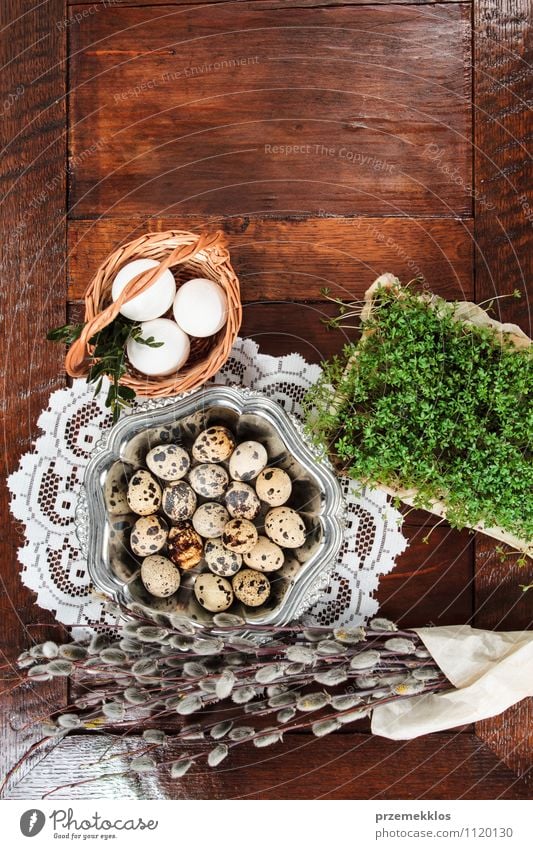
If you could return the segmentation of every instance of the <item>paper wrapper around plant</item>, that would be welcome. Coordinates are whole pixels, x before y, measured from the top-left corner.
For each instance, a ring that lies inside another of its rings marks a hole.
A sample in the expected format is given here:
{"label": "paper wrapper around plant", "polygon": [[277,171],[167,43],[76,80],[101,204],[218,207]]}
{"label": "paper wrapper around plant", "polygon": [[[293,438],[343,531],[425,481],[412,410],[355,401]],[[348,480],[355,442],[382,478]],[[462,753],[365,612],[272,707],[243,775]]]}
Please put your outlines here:
{"label": "paper wrapper around plant", "polygon": [[430,733],[442,731],[497,715],[524,698],[533,695],[533,633],[525,631],[509,632],[492,632],[473,628],[467,625],[415,629],[436,663],[456,689],[447,692],[426,694],[377,706],[372,715],[372,733],[395,740],[410,739]]}
{"label": "paper wrapper around plant", "polygon": [[[489,327],[499,335],[500,341],[504,339],[519,348],[529,348],[533,341],[515,324],[499,322],[489,316],[486,311],[473,302],[462,301],[455,304],[454,318],[459,322],[484,327]],[[500,527],[488,527],[482,521],[471,526],[471,530],[478,531],[505,544],[533,558],[533,544],[531,540],[522,539]],[[384,273],[365,291],[364,304],[361,313],[361,323],[370,318],[375,304],[375,295],[378,289],[393,289],[401,286],[400,280],[391,273]],[[416,506],[418,490],[389,485],[380,481],[372,481],[391,496],[398,498],[408,506]],[[433,500],[425,509],[444,520],[447,516],[446,506],[442,501]],[[426,301],[432,309],[438,310],[440,305],[449,304],[440,297],[430,293],[421,293],[420,299]],[[344,399],[338,394],[333,396],[332,410],[337,409]],[[346,364],[345,373],[349,371],[357,359],[357,350]],[[370,331],[363,331],[361,339],[366,337]]]}

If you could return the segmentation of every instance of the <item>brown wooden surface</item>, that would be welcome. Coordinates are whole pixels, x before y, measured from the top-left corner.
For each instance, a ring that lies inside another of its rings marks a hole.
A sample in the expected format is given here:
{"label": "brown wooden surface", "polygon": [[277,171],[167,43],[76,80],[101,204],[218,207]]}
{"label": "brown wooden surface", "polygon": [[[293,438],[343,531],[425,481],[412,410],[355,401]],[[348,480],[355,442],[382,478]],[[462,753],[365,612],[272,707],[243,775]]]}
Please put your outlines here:
{"label": "brown wooden surface", "polygon": [[[399,215],[467,215],[473,208],[466,184],[471,180],[470,109],[470,5],[452,4],[413,7],[397,5],[263,10],[258,4],[187,7],[109,7],[71,28],[70,150],[72,166],[71,212],[72,216],[138,214],[316,214],[320,208],[335,214]],[[437,144],[459,176],[452,180],[426,152],[429,144]],[[289,154],[275,148],[298,147]]]}
{"label": "brown wooden surface", "polygon": [[[531,93],[531,78],[528,74],[533,59],[531,17],[526,6],[517,0],[479,0],[474,5],[474,99],[475,105],[476,187],[483,188],[487,202],[478,201],[475,208],[476,266],[476,294],[480,301],[502,292],[522,291],[521,301],[509,299],[496,302],[498,318],[505,321],[516,321],[531,336],[530,300],[533,293],[533,209],[531,153],[531,109],[526,105]],[[521,569],[512,553],[503,563],[486,540],[479,537],[476,546],[476,607],[475,624],[479,627],[507,629],[533,627],[533,595],[521,593],[517,585],[531,583],[531,563]],[[478,724],[476,732],[513,770],[525,773],[530,792],[533,786],[533,699],[529,699],[502,715]]]}
{"label": "brown wooden surface", "polygon": [[[49,799],[75,798],[276,799],[471,799],[524,798],[524,792],[519,781],[473,734],[439,734],[406,743],[400,743],[360,734],[342,734],[319,740],[308,735],[293,735],[285,745],[263,750],[241,747],[235,750],[231,763],[216,770],[198,769],[177,782],[152,775],[122,777],[118,775],[124,768],[124,761],[118,757],[106,767],[110,774],[107,778],[53,794]],[[21,784],[13,786],[9,798],[39,798],[59,784],[102,775],[93,765],[110,744],[110,738],[79,736],[67,739],[44,759],[40,754],[33,759],[32,770]],[[138,746],[133,740],[115,743],[113,752],[130,751]],[[172,743],[165,752],[165,757],[179,754],[179,748]]]}
{"label": "brown wooden surface", "polygon": [[69,301],[82,300],[86,288],[102,257],[122,243],[146,232],[158,232],[168,229],[221,229],[226,233],[233,263],[238,270],[243,301],[303,300],[322,301],[321,288],[329,287],[334,296],[357,299],[362,297],[369,285],[378,275],[391,268],[405,281],[421,275],[430,283],[438,279],[439,290],[445,297],[468,299],[474,297],[472,272],[474,247],[471,219],[407,218],[367,218],[310,217],[287,220],[257,219],[239,216],[232,218],[211,217],[207,219],[195,216],[186,218],[114,219],[70,221],[68,231],[69,253]]}
{"label": "brown wooden surface", "polygon": [[[22,530],[9,514],[5,476],[16,469],[20,455],[30,448],[37,416],[46,404],[50,391],[62,385],[60,352],[51,350],[43,338],[48,328],[65,320],[65,278],[64,274],[66,187],[65,157],[66,147],[66,119],[64,59],[66,54],[65,39],[52,23],[64,16],[63,0],[50,0],[49,4],[25,8],[21,18],[21,2],[6,0],[0,4],[0,65],[3,69],[0,79],[2,114],[0,132],[2,150],[0,211],[2,223],[0,310],[2,329],[0,341],[2,430],[1,435],[2,471],[0,478],[0,514],[3,520],[0,535],[0,623],[1,691],[13,681],[13,665],[20,651],[38,637],[43,639],[55,632],[51,629],[35,628],[33,622],[54,622],[53,615],[34,606],[34,594],[23,586],[18,576],[17,549],[23,542]],[[0,714],[0,772],[2,776],[35,739],[35,729],[20,730],[30,716],[42,715],[65,698],[66,687],[58,681],[39,689],[28,687],[3,696]]]}
{"label": "brown wooden surface", "polygon": [[[10,108],[2,129],[9,147],[3,162],[4,183],[15,188],[1,206],[6,228],[22,219],[21,237],[3,243],[3,277],[17,284],[1,288],[9,331],[4,337],[6,374],[3,385],[5,471],[11,471],[36,434],[35,421],[52,387],[62,384],[61,352],[42,341],[47,327],[81,315],[83,292],[95,268],[112,248],[142,232],[172,228],[221,227],[226,232],[245,301],[243,329],[265,352],[279,355],[297,350],[314,363],[337,352],[346,338],[326,330],[321,319],[333,312],[319,294],[325,284],[336,294],[359,297],[377,274],[390,269],[405,280],[422,273],[434,290],[447,297],[484,298],[522,286],[530,273],[526,159],[526,3],[475,0],[471,33],[471,4],[321,2],[173,3],[68,4],[56,0],[13,25],[3,61],[14,58],[1,84],[12,93],[22,79],[24,94]],[[524,702],[501,716],[469,728],[401,744],[371,737],[365,724],[320,741],[300,733],[264,756],[244,748],[225,769],[207,773],[199,769],[171,786],[117,777],[78,789],[77,796],[208,798],[286,798],[522,798],[531,796],[533,742],[530,704]],[[533,581],[531,564],[499,563],[493,542],[435,524],[435,518],[416,510],[407,514],[405,529],[410,545],[378,589],[383,613],[410,625],[472,622],[484,628],[531,628],[533,595],[523,595],[517,585]],[[35,608],[17,573],[16,550],[22,538],[12,523],[2,540],[3,595],[0,641],[11,662],[28,641],[27,623],[53,621],[52,615]],[[106,741],[82,735],[64,741],[44,761],[38,752],[11,781],[9,798],[31,798],[76,774]],[[3,701],[2,774],[32,742],[32,729],[16,730],[67,699],[63,690],[25,687]],[[323,144],[336,148],[336,155],[265,156],[264,144]],[[380,171],[368,164],[350,165],[337,153],[343,147],[391,166]],[[512,302],[510,316],[530,333],[527,301]],[[69,159],[65,145],[66,39],[68,35]],[[2,4],[6,20],[21,14],[22,0]],[[204,63],[226,62],[219,70],[188,74],[186,70]],[[121,91],[158,79],[137,97],[121,97]],[[259,60],[231,69],[233,59],[257,56]],[[475,106],[472,110],[471,71],[473,59]],[[39,639],[55,633],[40,626]],[[66,174],[70,181],[66,223]]]}
{"label": "brown wooden surface", "polygon": [[[367,0],[249,0],[251,6],[252,2],[256,7],[264,9],[279,9],[283,7],[292,7],[301,8],[317,6],[321,7],[371,5],[387,5],[391,0],[375,0],[371,3]],[[134,6],[170,6],[168,0],[150,0],[149,4],[144,0],[94,0],[92,6],[108,5],[112,2],[115,7]],[[189,8],[198,5],[204,5],[207,0],[174,0],[171,6],[184,6]],[[394,0],[394,4],[414,5],[434,3],[434,0]],[[75,7],[89,8],[88,4],[75,0],[67,0],[68,6]],[[229,0],[208,0],[213,5],[221,3],[227,4]],[[464,0],[445,0],[445,2],[464,2]],[[68,14],[74,15],[78,10],[74,8]]]}

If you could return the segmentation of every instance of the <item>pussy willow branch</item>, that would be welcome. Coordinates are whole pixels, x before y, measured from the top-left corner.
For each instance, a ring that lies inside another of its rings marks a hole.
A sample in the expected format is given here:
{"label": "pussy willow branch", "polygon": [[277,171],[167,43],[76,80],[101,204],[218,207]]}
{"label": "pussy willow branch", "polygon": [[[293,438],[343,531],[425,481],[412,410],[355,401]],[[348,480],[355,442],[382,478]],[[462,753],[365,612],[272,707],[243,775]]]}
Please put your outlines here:
{"label": "pussy willow branch", "polygon": [[[59,676],[68,677],[80,693],[62,713],[40,718],[46,739],[59,739],[74,730],[84,729],[100,733],[111,728],[118,735],[95,763],[102,765],[118,757],[126,758],[131,772],[170,770],[171,777],[181,777],[194,763],[207,756],[208,766],[217,766],[235,747],[247,743],[260,747],[283,741],[284,733],[309,728],[319,737],[370,714],[377,705],[418,694],[448,689],[451,685],[434,663],[415,631],[400,630],[389,620],[374,619],[367,628],[306,627],[303,623],[281,626],[250,626],[233,615],[218,614],[211,628],[193,625],[178,615],[156,614],[136,606],[127,610],[114,610],[129,617],[109,639],[95,633],[89,641],[58,644],[52,640],[33,647],[18,658],[27,680],[37,683]],[[213,749],[180,753],[176,758],[165,757],[166,733],[153,727],[154,721],[165,722],[175,715],[197,719],[195,727],[186,726],[173,733],[173,739],[186,744],[194,740],[211,741]],[[112,747],[126,735],[141,731],[143,735],[135,752],[111,754]],[[254,724],[272,716],[272,725],[265,729]],[[227,715],[237,707],[242,706],[239,717]],[[99,776],[63,787],[99,780]]]}

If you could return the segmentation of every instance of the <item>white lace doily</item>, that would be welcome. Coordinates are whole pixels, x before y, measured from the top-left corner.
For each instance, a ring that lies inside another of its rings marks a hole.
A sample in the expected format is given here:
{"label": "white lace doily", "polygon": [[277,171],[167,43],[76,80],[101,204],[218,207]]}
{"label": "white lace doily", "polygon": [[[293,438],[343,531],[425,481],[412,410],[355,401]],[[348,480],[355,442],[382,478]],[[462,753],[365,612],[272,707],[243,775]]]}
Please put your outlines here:
{"label": "white lace doily", "polygon": [[[8,478],[13,515],[25,526],[26,543],[18,551],[23,583],[37,593],[37,604],[53,611],[58,621],[70,626],[113,625],[113,619],[104,609],[104,601],[92,591],[86,562],[80,553],[75,532],[74,512],[86,465],[102,430],[111,426],[111,417],[104,405],[106,388],[96,398],[84,380],[76,380],[71,388],[60,389],[51,394],[48,407],[37,421],[43,433],[36,440],[33,450],[22,457],[18,470]],[[323,625],[341,624],[360,624],[377,611],[378,605],[374,597],[380,576],[390,571],[407,542],[400,530],[401,516],[383,492],[368,488],[358,494],[349,479],[341,479],[347,506],[347,523],[344,541],[331,580],[322,597],[309,612],[309,619]],[[261,391],[278,402],[290,413],[301,416],[303,396],[320,375],[320,367],[307,363],[298,353],[277,358],[260,354],[256,343],[246,339],[237,341],[230,359],[215,379],[216,383],[243,385]]]}

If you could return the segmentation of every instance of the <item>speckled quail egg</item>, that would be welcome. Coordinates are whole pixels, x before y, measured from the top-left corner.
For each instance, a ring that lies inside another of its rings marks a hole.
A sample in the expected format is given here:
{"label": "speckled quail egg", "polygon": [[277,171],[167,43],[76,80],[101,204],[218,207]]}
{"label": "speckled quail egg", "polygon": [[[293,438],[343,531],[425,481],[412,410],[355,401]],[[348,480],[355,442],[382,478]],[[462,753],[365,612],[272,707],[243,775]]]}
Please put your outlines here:
{"label": "speckled quail egg", "polygon": [[194,459],[201,463],[214,463],[221,462],[229,458],[235,447],[235,441],[233,436],[229,430],[222,426],[211,426],[198,435],[192,447],[192,452]]}
{"label": "speckled quail egg", "polygon": [[180,572],[172,562],[166,557],[159,555],[150,555],[143,560],[141,567],[141,579],[148,592],[159,598],[165,598],[171,595],[177,591],[180,585]]}
{"label": "speckled quail egg", "polygon": [[233,577],[232,582],[233,590],[235,597],[245,605],[251,607],[256,607],[264,603],[268,598],[270,594],[270,581],[265,575],[251,569],[243,569]]}
{"label": "speckled quail egg", "polygon": [[184,481],[178,481],[167,484],[164,488],[162,496],[162,508],[166,515],[173,521],[177,522],[184,521],[192,517],[196,508],[197,502],[196,495],[190,486]]}
{"label": "speckled quail egg", "polygon": [[298,575],[303,565],[295,558],[290,555],[285,558],[285,561],[282,567],[271,580],[272,588],[275,589],[278,597],[282,596],[290,590],[294,585]]}
{"label": "speckled quail egg", "polygon": [[271,572],[281,568],[285,558],[282,549],[268,538],[260,535],[254,547],[243,555],[243,559],[246,565],[251,568],[263,572]]}
{"label": "speckled quail egg", "polygon": [[266,468],[259,474],[255,483],[256,492],[260,499],[273,507],[281,506],[287,502],[292,492],[292,484],[291,479],[285,471],[279,468]]}
{"label": "speckled quail egg", "polygon": [[230,518],[228,512],[224,506],[215,502],[209,502],[202,505],[197,509],[192,518],[192,523],[195,530],[203,537],[209,538],[218,537],[222,534],[225,526]]}
{"label": "speckled quail egg", "polygon": [[188,571],[194,568],[201,561],[203,554],[203,543],[201,538],[189,521],[177,523],[178,524],[170,529],[167,541],[168,552],[170,559],[184,571]]}
{"label": "speckled quail egg", "polygon": [[204,573],[197,576],[194,586],[194,593],[199,603],[207,610],[214,613],[223,611],[230,607],[234,599],[234,596],[231,585],[225,578],[211,573]]}
{"label": "speckled quail egg", "polygon": [[159,478],[166,481],[174,481],[183,478],[188,472],[190,465],[190,458],[186,450],[179,446],[171,444],[166,445],[159,445],[150,450],[146,457],[146,466]]}
{"label": "speckled quail egg", "polygon": [[225,503],[230,516],[234,518],[241,518],[249,520],[255,519],[261,508],[260,502],[253,488],[249,485],[240,481],[233,481],[227,489],[225,496]]}
{"label": "speckled quail egg", "polygon": [[131,510],[141,516],[153,514],[158,510],[161,504],[161,488],[152,475],[147,470],[141,469],[134,473],[129,482],[127,494],[127,500]]}
{"label": "speckled quail egg", "polygon": [[134,554],[145,557],[156,553],[162,549],[166,542],[168,534],[168,527],[165,521],[157,515],[141,516],[136,522],[132,530],[130,537],[130,545]]}
{"label": "speckled quail egg", "polygon": [[258,533],[256,528],[250,521],[243,519],[233,519],[225,525],[222,535],[222,540],[225,547],[231,551],[242,554],[250,550],[256,544],[258,537]]}
{"label": "speckled quail egg", "polygon": [[124,464],[120,461],[115,461],[109,468],[104,482],[103,491],[104,500],[107,512],[111,516],[118,516],[126,514],[130,512],[130,508],[127,499],[127,483]]}
{"label": "speckled quail egg", "polygon": [[238,572],[242,565],[242,555],[228,550],[224,546],[220,537],[214,539],[210,539],[206,541],[204,549],[204,557],[210,570],[215,574],[224,577],[232,576]]}
{"label": "speckled quail egg", "polygon": [[211,463],[202,463],[191,470],[189,476],[189,482],[194,491],[199,495],[205,498],[212,499],[216,499],[221,498],[224,494],[228,485],[229,479],[227,472],[222,466]]}
{"label": "speckled quail egg", "polygon": [[285,548],[298,548],[304,544],[306,536],[306,530],[305,525],[302,519],[296,511],[287,507],[277,507],[269,511],[265,518],[265,532],[270,539],[277,544]]}
{"label": "speckled quail egg", "polygon": [[230,458],[229,467],[230,476],[235,480],[244,481],[250,481],[257,477],[267,464],[268,460],[267,451],[261,443],[251,440],[238,444]]}

